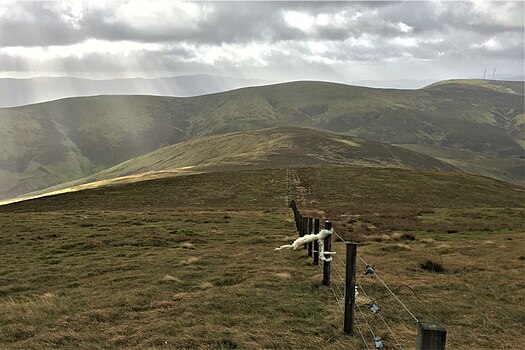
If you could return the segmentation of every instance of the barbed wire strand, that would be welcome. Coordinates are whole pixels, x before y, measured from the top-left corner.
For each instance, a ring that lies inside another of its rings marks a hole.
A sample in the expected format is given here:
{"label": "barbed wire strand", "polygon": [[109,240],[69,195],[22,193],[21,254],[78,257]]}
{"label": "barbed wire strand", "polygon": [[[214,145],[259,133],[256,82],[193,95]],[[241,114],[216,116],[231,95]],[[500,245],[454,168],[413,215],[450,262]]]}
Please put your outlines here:
{"label": "barbed wire strand", "polygon": [[[357,321],[357,319],[354,319],[354,322],[357,328],[359,333],[360,333],[361,338],[362,338],[366,348],[369,349],[368,345],[367,344],[366,340],[363,335]],[[339,292],[340,296],[341,294],[341,299],[344,300],[344,295],[340,288],[339,288],[338,284],[334,283],[331,283],[330,286],[333,284],[335,284],[336,288]],[[343,313],[344,315],[344,310]]]}
{"label": "barbed wire strand", "polygon": [[[378,312],[374,314],[377,315],[381,318],[381,319],[384,324],[389,331],[390,333],[393,337],[398,346],[403,350],[404,350],[398,339],[398,338],[393,331],[388,325],[383,317],[380,312]],[[367,294],[365,290],[362,286],[362,285],[358,283],[359,288],[360,288],[364,295],[367,299],[370,299]]]}
{"label": "barbed wire strand", "polygon": [[343,241],[341,242],[345,243],[348,242],[344,239],[338,234],[337,233],[336,231],[333,231],[333,234],[341,240],[339,241]]}
{"label": "barbed wire strand", "polygon": [[[343,296],[340,300],[337,296],[334,289],[333,288],[331,283],[330,285],[331,289],[337,305],[339,306],[339,308],[343,315],[344,315],[344,311],[342,305]],[[355,323],[357,327],[359,333],[364,343],[367,350],[370,350],[366,342],[366,340],[359,326],[357,321],[355,319]],[[340,289],[339,292],[341,293]],[[321,268],[320,268],[321,270],[323,269]]]}
{"label": "barbed wire strand", "polygon": [[339,262],[345,267],[346,267],[346,263],[343,261],[341,257],[336,254],[337,255],[334,255]]}
{"label": "barbed wire strand", "polygon": [[342,275],[341,272],[340,272],[338,267],[336,268],[337,265],[336,264],[332,264],[331,266],[332,268],[330,269],[335,271],[335,272],[344,284],[345,279]]}
{"label": "barbed wire strand", "polygon": [[[358,331],[365,346],[367,350],[371,350],[370,349],[367,343],[358,321],[356,317],[354,320]],[[342,301],[345,297],[343,295],[340,301],[340,298],[339,300],[332,286],[332,284],[330,284],[331,289],[336,302],[339,307],[339,308],[344,315],[344,311],[342,305]],[[323,271],[323,268],[320,263],[317,267],[318,267],[320,271]],[[342,296],[342,293],[339,289],[339,291]],[[339,259],[342,261],[340,258]],[[333,264],[332,267],[334,266]]]}
{"label": "barbed wire strand", "polygon": [[339,292],[339,295],[340,293],[342,299],[344,299],[344,294],[341,289],[338,285],[339,284],[335,283],[332,282],[333,278],[332,278],[333,276],[331,275],[331,280],[330,287],[333,283],[335,285]]}
{"label": "barbed wire strand", "polygon": [[[336,303],[340,306],[339,307],[343,314],[344,314],[344,311],[341,305],[341,300],[337,296],[334,289],[333,288],[331,282],[329,285],[331,289],[335,299],[336,299]],[[320,263],[318,266],[318,267],[322,272],[323,270],[323,268]]]}
{"label": "barbed wire strand", "polygon": [[370,350],[370,348],[369,348],[365,338],[360,328],[359,323],[357,320],[355,317],[354,322],[359,333],[367,350]]}
{"label": "barbed wire strand", "polygon": [[341,301],[337,296],[334,289],[330,283],[330,287],[336,300],[336,303],[339,307],[342,313],[344,314],[344,312]]}
{"label": "barbed wire strand", "polygon": [[[402,306],[412,317],[418,323],[420,322],[414,315],[388,286],[377,274],[377,272],[374,272],[375,275],[389,292]],[[329,285],[340,311],[344,314],[342,303],[344,295],[337,283],[334,283],[342,299],[338,298],[331,282]],[[377,313],[393,337],[399,347],[404,350],[391,328],[390,328],[381,314]],[[361,316],[365,321],[374,339],[375,339],[375,334],[362,309],[358,306],[357,311],[361,312]],[[364,343],[367,350],[370,349],[362,332],[359,326],[359,323],[355,317],[354,321],[357,327],[357,329]],[[333,269],[344,284],[344,278],[335,267],[335,263],[332,267],[331,272]],[[348,242],[333,230],[334,235],[340,240],[340,242],[345,244]],[[335,255],[337,260],[346,268],[346,263],[337,255]],[[364,295],[368,300],[369,298],[366,292],[362,286],[358,284]],[[368,265],[364,259],[358,254],[357,255],[365,265]],[[323,270],[320,264],[318,269]],[[333,277],[332,272],[330,277]],[[338,241],[333,243],[339,243]]]}
{"label": "barbed wire strand", "polygon": [[[332,270],[339,276],[344,284],[344,280],[341,275],[336,268],[336,264],[331,264],[330,275],[332,281],[330,285],[332,292],[341,311],[344,315],[344,311],[342,305],[344,298],[344,294],[340,288],[337,283],[333,283],[333,275]],[[369,348],[365,338],[360,329],[356,317],[354,321],[366,348],[369,350]],[[379,315],[382,319],[383,322],[394,338],[399,347],[404,350],[397,339],[395,335],[381,315]],[[366,316],[362,315],[370,330],[375,339],[375,335],[371,327],[366,318]],[[334,289],[333,286],[334,284],[339,294],[341,299],[338,298]],[[359,285],[365,296],[369,299],[363,287]]]}
{"label": "barbed wire strand", "polygon": [[361,309],[356,309],[361,312],[361,316],[365,321],[370,331],[370,334],[371,332],[373,338],[375,338],[375,334],[372,329],[369,322],[368,321],[365,314],[364,313]]}
{"label": "barbed wire strand", "polygon": [[[397,296],[397,295],[392,292],[392,291],[388,286],[380,277],[377,273],[377,271],[376,270],[373,274],[383,285],[392,295],[412,317],[416,322],[417,323],[419,323],[419,321],[414,315]],[[364,259],[358,254],[357,255],[362,261],[365,265],[368,265]]]}
{"label": "barbed wire strand", "polygon": [[381,319],[383,323],[384,323],[386,327],[392,335],[395,341],[401,350],[405,350],[404,349],[400,343],[397,336],[395,334],[392,330],[388,325],[383,317],[380,313],[377,313],[377,314]]}

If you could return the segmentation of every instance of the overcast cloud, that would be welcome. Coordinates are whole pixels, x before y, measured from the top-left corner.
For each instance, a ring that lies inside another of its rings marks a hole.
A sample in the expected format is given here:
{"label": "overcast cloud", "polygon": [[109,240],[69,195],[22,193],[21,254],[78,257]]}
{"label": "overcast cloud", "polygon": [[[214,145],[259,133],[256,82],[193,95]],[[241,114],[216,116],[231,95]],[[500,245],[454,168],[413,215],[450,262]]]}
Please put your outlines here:
{"label": "overcast cloud", "polygon": [[0,77],[69,76],[96,78],[169,76],[204,73],[275,80],[317,79],[346,82],[365,80],[411,79],[415,80],[482,77],[486,67],[489,78],[496,67],[496,78],[524,78],[524,2],[451,1],[391,2],[188,2],[162,1],[0,1]]}

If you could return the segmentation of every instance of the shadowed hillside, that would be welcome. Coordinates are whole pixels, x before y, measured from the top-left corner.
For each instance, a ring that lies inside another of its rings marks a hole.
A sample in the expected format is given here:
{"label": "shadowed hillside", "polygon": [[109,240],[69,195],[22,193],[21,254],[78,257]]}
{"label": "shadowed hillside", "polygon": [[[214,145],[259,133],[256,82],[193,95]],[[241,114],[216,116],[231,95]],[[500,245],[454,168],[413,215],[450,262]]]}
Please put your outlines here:
{"label": "shadowed hillside", "polygon": [[[487,157],[510,159],[517,168],[523,163],[518,158],[523,155],[522,139],[523,119],[523,91],[519,89],[519,83],[492,81],[458,81],[437,84],[418,90],[375,89],[320,82],[298,82],[241,89],[217,94],[187,98],[143,96],[104,96],[67,99],[22,107],[0,109],[0,192],[9,197],[89,175],[131,158],[193,137],[278,126],[315,127],[366,139],[399,144],[424,144],[481,153]],[[513,180],[520,181],[520,176],[509,175]],[[489,171],[489,175],[499,177]]]}
{"label": "shadowed hillside", "polygon": [[73,191],[121,183],[141,181],[154,178],[184,175],[203,172],[240,170],[250,168],[327,167],[349,166],[403,168],[408,169],[434,169],[446,171],[458,171],[457,169],[441,161],[426,155],[387,144],[311,129],[286,127],[246,131],[220,135],[199,137],[157,150],[142,156],[137,157],[103,171],[76,181],[69,182],[27,194],[23,198]]}
{"label": "shadowed hillside", "polygon": [[437,169],[451,171],[456,169],[434,158],[386,144],[312,129],[285,127],[239,132],[222,135],[201,137],[163,148],[125,162],[93,176],[94,179],[107,179],[126,175],[152,171],[159,171],[187,167],[193,167],[203,170],[229,170],[246,166],[264,168],[319,166],[349,166],[415,168]]}

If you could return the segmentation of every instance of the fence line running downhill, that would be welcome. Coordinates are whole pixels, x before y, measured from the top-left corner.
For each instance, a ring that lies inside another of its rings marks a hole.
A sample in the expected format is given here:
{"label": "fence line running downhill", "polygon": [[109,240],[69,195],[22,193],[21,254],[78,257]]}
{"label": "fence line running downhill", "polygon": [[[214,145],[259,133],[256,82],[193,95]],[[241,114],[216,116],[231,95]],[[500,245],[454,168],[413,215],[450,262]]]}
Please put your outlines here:
{"label": "fence line running downhill", "polygon": [[[322,266],[320,262],[319,241],[309,242],[303,246],[308,252],[308,256],[313,258],[313,264],[319,267],[323,274],[322,284],[330,289],[338,308],[341,312],[343,320],[343,332],[348,335],[354,335],[361,340],[365,349],[413,349],[413,345],[403,345],[400,338],[392,328],[387,317],[382,315],[380,300],[392,297],[396,302],[400,310],[407,313],[417,326],[416,350],[444,350],[446,345],[446,331],[443,327],[431,323],[421,322],[396,293],[402,287],[412,288],[405,285],[392,289],[380,276],[375,266],[368,263],[366,258],[357,252],[357,244],[347,241],[336,232],[332,230],[333,235],[337,238],[332,242],[331,234],[324,238],[323,244],[325,252],[333,251],[335,246],[339,252],[346,250],[346,260],[338,254],[331,255],[325,261],[321,256]],[[293,210],[296,227],[300,237],[309,234],[316,234],[320,232],[320,219],[303,216],[297,207],[296,201],[292,200],[288,206]],[[379,296],[367,290],[366,282],[376,279],[385,292]],[[332,224],[329,220],[324,222],[324,229],[332,229]],[[355,297],[359,295],[363,296],[356,299],[362,303],[357,303]],[[385,327],[378,328],[375,323],[380,324]],[[359,274],[355,271],[364,271]],[[355,278],[359,275],[359,280]]]}

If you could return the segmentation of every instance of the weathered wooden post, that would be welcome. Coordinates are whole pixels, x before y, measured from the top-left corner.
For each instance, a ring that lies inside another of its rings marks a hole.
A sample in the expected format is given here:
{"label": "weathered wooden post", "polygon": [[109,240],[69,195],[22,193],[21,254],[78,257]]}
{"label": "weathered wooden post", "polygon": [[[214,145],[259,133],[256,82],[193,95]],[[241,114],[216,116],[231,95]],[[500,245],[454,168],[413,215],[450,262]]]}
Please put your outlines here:
{"label": "weathered wooden post", "polygon": [[[315,265],[319,265],[319,245],[317,240],[315,240],[313,246],[313,264]],[[315,234],[319,234],[320,220],[316,218],[314,221],[314,229],[313,233]]]}
{"label": "weathered wooden post", "polygon": [[[309,217],[308,220],[308,227],[307,234],[312,234],[313,226],[313,218]],[[313,244],[314,243],[310,242],[308,244],[308,256],[311,257],[312,257],[312,252]]]}
{"label": "weathered wooden post", "polygon": [[299,237],[301,237],[301,233],[303,222],[303,216],[302,216],[300,211],[297,211],[297,232],[299,233]]}
{"label": "weathered wooden post", "polygon": [[[308,217],[303,217],[302,220],[302,228],[301,237],[307,234],[308,227],[308,223],[309,219]],[[307,244],[304,244],[303,247],[305,249],[307,249]]]}
{"label": "weathered wooden post", "polygon": [[293,210],[295,223],[296,224],[296,228],[298,231],[298,213],[297,206],[295,200],[292,200],[289,205],[289,207]]}
{"label": "weathered wooden post", "polygon": [[418,331],[416,341],[416,350],[445,350],[446,346],[446,329],[443,327],[435,324],[423,322],[418,322]]}
{"label": "weathered wooden post", "polygon": [[[331,266],[329,261],[324,260],[323,269],[323,285],[327,286],[331,285],[330,284]],[[324,238],[324,251],[331,251],[331,235],[328,235],[328,236]],[[330,230],[332,227],[332,223],[329,221],[325,221],[325,229]]]}
{"label": "weathered wooden post", "polygon": [[355,302],[356,271],[356,263],[357,245],[354,243],[346,242],[346,257],[345,280],[344,313],[344,321],[343,330],[345,334],[349,335],[353,335],[354,314]]}

